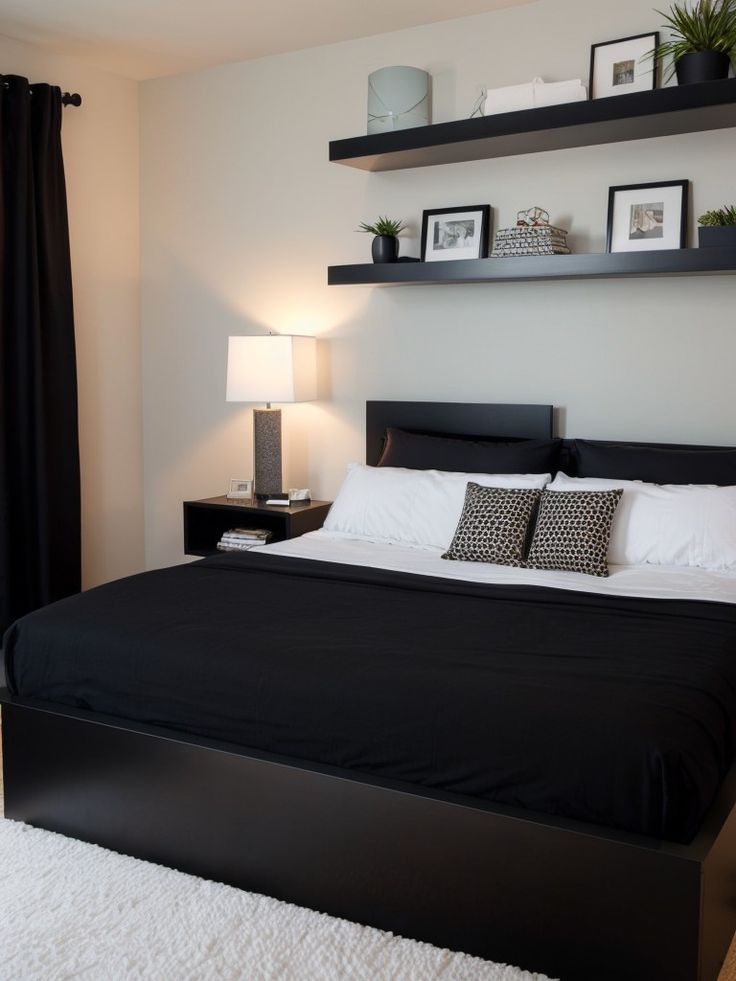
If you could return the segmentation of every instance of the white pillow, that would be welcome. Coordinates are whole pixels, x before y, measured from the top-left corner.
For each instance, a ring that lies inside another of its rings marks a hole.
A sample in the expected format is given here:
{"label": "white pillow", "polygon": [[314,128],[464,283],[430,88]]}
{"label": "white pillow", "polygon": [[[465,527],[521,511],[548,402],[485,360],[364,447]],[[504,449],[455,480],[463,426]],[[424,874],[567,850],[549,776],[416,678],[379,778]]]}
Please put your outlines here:
{"label": "white pillow", "polygon": [[384,467],[372,467],[358,463],[349,465],[347,475],[323,526],[329,532],[347,537],[375,542],[447,550],[450,544],[461,514],[468,482],[472,481],[486,487],[513,488],[543,488],[551,478],[551,474],[525,475],[451,473],[432,470],[426,471]]}
{"label": "white pillow", "polygon": [[608,556],[612,564],[646,564],[702,567],[711,570],[736,570],[736,486],[721,487],[714,485],[660,485],[635,481],[592,478],[572,478],[559,472],[548,488],[557,491],[623,489],[623,494],[614,518]]}

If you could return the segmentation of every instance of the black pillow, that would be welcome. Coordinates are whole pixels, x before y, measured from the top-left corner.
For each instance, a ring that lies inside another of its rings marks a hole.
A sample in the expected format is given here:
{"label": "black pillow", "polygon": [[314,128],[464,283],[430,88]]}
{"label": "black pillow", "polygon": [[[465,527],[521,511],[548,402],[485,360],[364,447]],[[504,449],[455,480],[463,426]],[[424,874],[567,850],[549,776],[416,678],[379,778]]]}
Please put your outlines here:
{"label": "black pillow", "polygon": [[499,442],[420,434],[394,428],[387,428],[386,441],[378,466],[407,468],[420,470],[433,469],[450,472],[523,474],[536,473],[555,473],[558,468],[558,459],[561,440],[522,440],[507,442]]}
{"label": "black pillow", "polygon": [[572,457],[574,462],[574,471],[577,476],[633,480],[662,484],[715,484],[725,486],[736,485],[736,450],[728,448],[686,449],[579,440],[574,441]]}
{"label": "black pillow", "polygon": [[451,544],[442,559],[490,563],[517,567],[523,566],[524,552],[528,529],[542,492],[537,489],[488,488],[468,481],[463,510]]}

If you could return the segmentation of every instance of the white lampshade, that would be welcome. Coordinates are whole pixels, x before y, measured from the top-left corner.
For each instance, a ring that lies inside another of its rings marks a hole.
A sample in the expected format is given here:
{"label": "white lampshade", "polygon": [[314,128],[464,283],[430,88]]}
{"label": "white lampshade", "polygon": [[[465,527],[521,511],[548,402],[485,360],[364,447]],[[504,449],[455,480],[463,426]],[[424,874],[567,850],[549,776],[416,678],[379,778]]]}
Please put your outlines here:
{"label": "white lampshade", "polygon": [[316,382],[316,341],[315,337],[276,335],[229,336],[226,401],[255,402],[297,402],[317,399]]}

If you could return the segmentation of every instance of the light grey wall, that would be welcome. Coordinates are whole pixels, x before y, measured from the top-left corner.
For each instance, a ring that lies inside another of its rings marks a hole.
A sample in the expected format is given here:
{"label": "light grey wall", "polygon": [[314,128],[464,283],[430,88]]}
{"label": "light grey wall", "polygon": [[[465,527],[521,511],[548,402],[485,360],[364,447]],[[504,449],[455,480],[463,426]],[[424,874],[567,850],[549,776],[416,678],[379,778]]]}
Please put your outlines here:
{"label": "light grey wall", "polygon": [[326,287],[327,264],[369,260],[370,238],[353,233],[359,221],[386,213],[410,219],[413,231],[401,249],[417,255],[422,209],[491,202],[497,227],[512,224],[518,209],[540,204],[572,232],[572,245],[579,251],[603,250],[609,185],[686,178],[693,180],[693,213],[736,199],[734,130],[391,173],[370,174],[327,163],[327,141],[365,132],[366,76],[377,67],[400,62],[426,68],[434,76],[435,122],[467,115],[481,85],[511,84],[540,74],[548,80],[587,76],[590,44],[654,29],[659,17],[639,0],[539,0],[529,6],[142,84],[142,288],[147,562],[152,566],[181,560],[181,500],[222,493],[229,476],[250,476],[250,408],[223,401],[227,335],[265,330],[318,334],[326,340],[330,398],[320,403],[285,407],[287,484],[310,485],[317,496],[334,496],[348,461],[363,458],[363,405],[367,398],[552,402],[559,406],[565,434],[736,444],[734,278],[728,277],[367,289]]}

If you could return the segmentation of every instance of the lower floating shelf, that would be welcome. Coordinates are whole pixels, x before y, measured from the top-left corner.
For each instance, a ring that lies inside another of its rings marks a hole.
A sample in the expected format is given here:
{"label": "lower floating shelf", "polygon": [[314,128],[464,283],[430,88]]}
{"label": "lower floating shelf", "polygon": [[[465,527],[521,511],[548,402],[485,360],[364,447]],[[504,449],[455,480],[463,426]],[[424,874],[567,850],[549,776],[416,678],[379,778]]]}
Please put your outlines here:
{"label": "lower floating shelf", "polygon": [[680,276],[736,273],[736,247],[721,248],[684,249],[641,252],[603,253],[534,257],[494,258],[440,262],[403,262],[384,264],[356,264],[328,267],[328,285],[382,286],[450,284],[537,280],[597,278],[618,278],[667,275]]}

